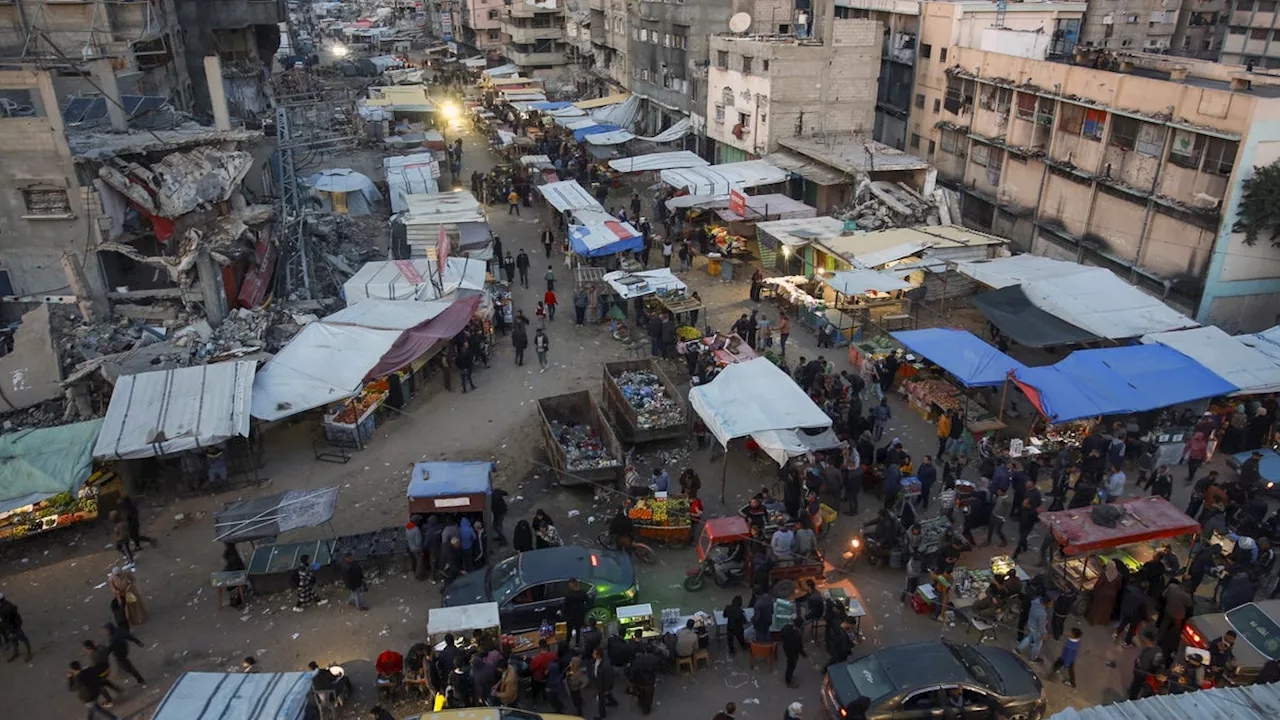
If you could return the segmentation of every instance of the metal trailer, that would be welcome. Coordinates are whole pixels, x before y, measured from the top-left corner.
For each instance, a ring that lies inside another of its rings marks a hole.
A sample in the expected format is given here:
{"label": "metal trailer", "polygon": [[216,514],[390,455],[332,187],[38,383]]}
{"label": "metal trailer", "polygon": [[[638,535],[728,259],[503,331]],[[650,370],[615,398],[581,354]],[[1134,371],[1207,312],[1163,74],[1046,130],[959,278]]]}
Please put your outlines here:
{"label": "metal trailer", "polygon": [[[605,412],[624,441],[632,444],[670,439],[682,439],[688,436],[690,429],[688,403],[677,387],[664,373],[658,363],[651,359],[605,363],[603,383]],[[668,396],[676,401],[681,407],[683,419],[679,423],[655,427],[640,427],[638,415],[634,407],[628,402],[616,380],[622,372],[647,371],[655,374],[664,387]]]}
{"label": "metal trailer", "polygon": [[[565,485],[592,483],[617,484],[621,481],[625,460],[621,445],[600,408],[588,390],[583,390],[566,394],[542,398],[537,401],[538,414],[541,420],[544,443],[551,467],[560,473],[559,483]],[[606,466],[581,469],[570,468],[565,450],[553,433],[552,427],[552,423],[588,425],[597,433],[613,462]]]}

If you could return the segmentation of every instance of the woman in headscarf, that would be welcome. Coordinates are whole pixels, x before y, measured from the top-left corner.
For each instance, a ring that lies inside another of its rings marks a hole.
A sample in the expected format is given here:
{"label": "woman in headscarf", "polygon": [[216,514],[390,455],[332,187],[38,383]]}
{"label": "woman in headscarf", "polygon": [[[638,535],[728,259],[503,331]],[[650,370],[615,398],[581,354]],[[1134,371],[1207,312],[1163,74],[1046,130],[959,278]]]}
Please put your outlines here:
{"label": "woman in headscarf", "polygon": [[134,572],[117,567],[112,569],[109,583],[114,596],[124,607],[124,612],[132,628],[144,624],[148,617],[145,605],[137,589]]}
{"label": "woman in headscarf", "polygon": [[[1249,420],[1243,404],[1236,406],[1226,426],[1223,430],[1220,445],[1223,451],[1229,454],[1234,454],[1249,448],[1243,447],[1246,441],[1246,430],[1248,426]],[[1196,432],[1204,431],[1197,425]]]}
{"label": "woman in headscarf", "polygon": [[520,520],[517,523],[513,532],[512,543],[512,547],[517,553],[529,551],[534,549],[533,531],[528,520]]}
{"label": "woman in headscarf", "polygon": [[1247,442],[1248,447],[1242,449],[1249,450],[1268,447],[1267,436],[1270,424],[1266,408],[1259,406],[1248,421]]}
{"label": "woman in headscarf", "polygon": [[1088,613],[1089,623],[1096,625],[1105,625],[1110,623],[1116,604],[1116,599],[1125,580],[1124,575],[1121,570],[1121,562],[1118,558],[1106,565],[1102,574],[1098,579],[1092,592],[1092,597]]}

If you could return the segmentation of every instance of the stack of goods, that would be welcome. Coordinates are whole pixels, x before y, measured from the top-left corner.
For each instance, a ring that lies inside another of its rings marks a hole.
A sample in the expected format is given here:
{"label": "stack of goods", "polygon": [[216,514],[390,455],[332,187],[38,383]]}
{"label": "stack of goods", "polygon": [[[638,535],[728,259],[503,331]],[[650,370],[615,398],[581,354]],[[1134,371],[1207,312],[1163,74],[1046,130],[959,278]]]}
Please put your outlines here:
{"label": "stack of goods", "polygon": [[944,514],[933,517],[922,520],[918,523],[921,529],[921,540],[919,548],[922,553],[929,554],[938,550],[946,531],[953,528]]}
{"label": "stack of goods", "polygon": [[610,456],[596,430],[590,426],[574,423],[568,424],[552,421],[552,433],[566,453],[566,470],[571,471],[606,468],[617,465],[618,461]]}
{"label": "stack of goods", "polygon": [[703,334],[695,327],[687,325],[683,325],[676,328],[676,335],[678,340],[688,342],[699,339]]}
{"label": "stack of goods", "polygon": [[910,495],[918,495],[922,489],[921,483],[917,477],[913,476],[900,478],[900,483],[903,493]]}
{"label": "stack of goods", "polygon": [[371,410],[375,408],[385,400],[389,391],[389,384],[385,379],[367,383],[360,395],[348,401],[342,409],[332,417],[332,422],[344,425],[354,425],[360,420]]}
{"label": "stack of goods", "polygon": [[0,514],[0,541],[15,539],[84,521],[98,518],[98,488],[86,485],[80,492],[78,496],[69,492],[60,493],[41,502],[13,509]]}
{"label": "stack of goods", "polygon": [[952,573],[952,592],[953,598],[976,598],[981,596],[993,580],[993,574],[990,570],[978,569],[972,569],[961,566],[957,566]]}
{"label": "stack of goods", "polygon": [[903,382],[901,388],[917,406],[931,411],[931,405],[940,407],[943,411],[958,410],[962,407],[962,397],[959,390],[952,384],[944,380],[933,378],[913,378]]}
{"label": "stack of goods", "polygon": [[640,499],[628,512],[628,517],[640,523],[667,526],[688,526],[691,522],[689,514],[689,500],[682,498],[655,498]]}
{"label": "stack of goods", "polygon": [[747,251],[746,240],[740,236],[730,233],[725,227],[710,227],[710,236],[712,240],[717,246],[715,252],[719,252],[723,255],[731,255]]}
{"label": "stack of goods", "polygon": [[665,386],[655,373],[645,370],[623,372],[614,377],[620,391],[636,414],[637,426],[642,429],[661,428],[680,424],[684,422],[684,412],[679,402],[670,397]]}
{"label": "stack of goods", "polygon": [[794,305],[813,309],[823,305],[822,301],[806,292],[802,287],[812,283],[809,279],[803,276],[786,276],[788,277],[765,278],[763,282],[777,286],[776,294]]}
{"label": "stack of goods", "polygon": [[998,576],[1004,576],[1014,571],[1016,564],[1010,556],[1004,555],[991,557],[991,568],[993,573]]}

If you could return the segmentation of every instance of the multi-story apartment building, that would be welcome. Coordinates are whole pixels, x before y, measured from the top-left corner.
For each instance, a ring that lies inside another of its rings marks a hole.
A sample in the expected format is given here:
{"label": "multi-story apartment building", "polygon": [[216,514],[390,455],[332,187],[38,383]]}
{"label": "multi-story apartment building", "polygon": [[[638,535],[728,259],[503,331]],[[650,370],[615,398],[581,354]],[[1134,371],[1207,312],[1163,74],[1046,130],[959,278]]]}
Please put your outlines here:
{"label": "multi-story apartment building", "polygon": [[516,0],[506,5],[501,24],[506,58],[521,68],[526,75],[533,77],[544,77],[563,73],[569,61],[569,46],[565,34],[565,0]]}
{"label": "multi-story apartment building", "polygon": [[1276,23],[1280,15],[1276,2],[1272,0],[1231,0],[1224,14],[1226,30],[1218,57],[1220,62],[1232,64],[1251,65],[1256,68],[1274,69],[1280,67],[1280,24]]}
{"label": "multi-story apartment building", "polygon": [[1115,55],[1122,73],[954,46],[945,61],[921,66],[914,92],[923,99],[921,147],[938,169],[939,181],[961,191],[963,223],[1007,237],[1025,251],[1107,267],[1205,322],[1233,330],[1257,330],[1276,324],[1280,298],[1280,251],[1269,243],[1246,246],[1242,234],[1233,231],[1244,182],[1254,168],[1280,159],[1280,81],[1212,63],[1140,54]]}
{"label": "multi-story apartment building", "polygon": [[1179,23],[1181,0],[1094,0],[1088,3],[1089,7],[1080,35],[1080,44],[1085,47],[1118,51],[1169,53],[1173,45],[1173,38]]}
{"label": "multi-story apartment building", "polygon": [[1171,54],[1200,59],[1217,60],[1223,49],[1223,41],[1227,31],[1229,0],[1183,0],[1172,43]]}
{"label": "multi-story apartment building", "polygon": [[502,18],[505,7],[502,0],[464,0],[461,12],[461,32],[455,40],[461,45],[472,49],[481,54],[500,54],[503,48],[502,33]]}
{"label": "multi-story apartment building", "polygon": [[629,88],[631,83],[631,72],[629,58],[630,17],[627,0],[590,0],[590,38],[594,62],[592,70],[595,77],[604,84],[619,89]]}
{"label": "multi-story apartment building", "polygon": [[717,162],[732,162],[760,156],[777,149],[780,138],[813,135],[843,139],[869,133],[873,126],[882,26],[877,20],[839,20],[830,17],[817,20],[814,37],[801,38],[791,35],[714,36],[710,40],[711,63],[707,82],[707,138],[715,143]]}

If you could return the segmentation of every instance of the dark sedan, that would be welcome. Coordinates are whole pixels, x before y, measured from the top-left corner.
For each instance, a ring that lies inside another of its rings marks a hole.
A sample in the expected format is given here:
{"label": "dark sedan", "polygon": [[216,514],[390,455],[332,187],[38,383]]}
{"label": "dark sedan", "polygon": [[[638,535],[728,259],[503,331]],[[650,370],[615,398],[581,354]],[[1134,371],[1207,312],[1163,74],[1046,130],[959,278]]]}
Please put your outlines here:
{"label": "dark sedan", "polygon": [[486,571],[477,571],[454,580],[443,592],[443,606],[450,607],[493,601],[499,605],[502,630],[509,632],[539,628],[543,620],[563,621],[562,608],[571,580],[577,579],[591,595],[592,606],[587,616],[603,623],[611,619],[617,606],[631,604],[637,596],[638,584],[630,558],[625,554],[607,550],[576,547],[556,547],[523,552],[501,562]]}
{"label": "dark sedan", "polygon": [[831,666],[828,670],[822,693],[824,710],[834,720],[845,717],[848,705],[862,695],[871,701],[866,715],[869,720],[921,720],[934,719],[985,720],[992,717],[1005,717],[1011,720],[1038,720],[1044,715],[1045,705],[1042,684],[1030,667],[1016,654],[1000,648],[976,645],[962,645],[941,641],[892,646],[852,661]]}

